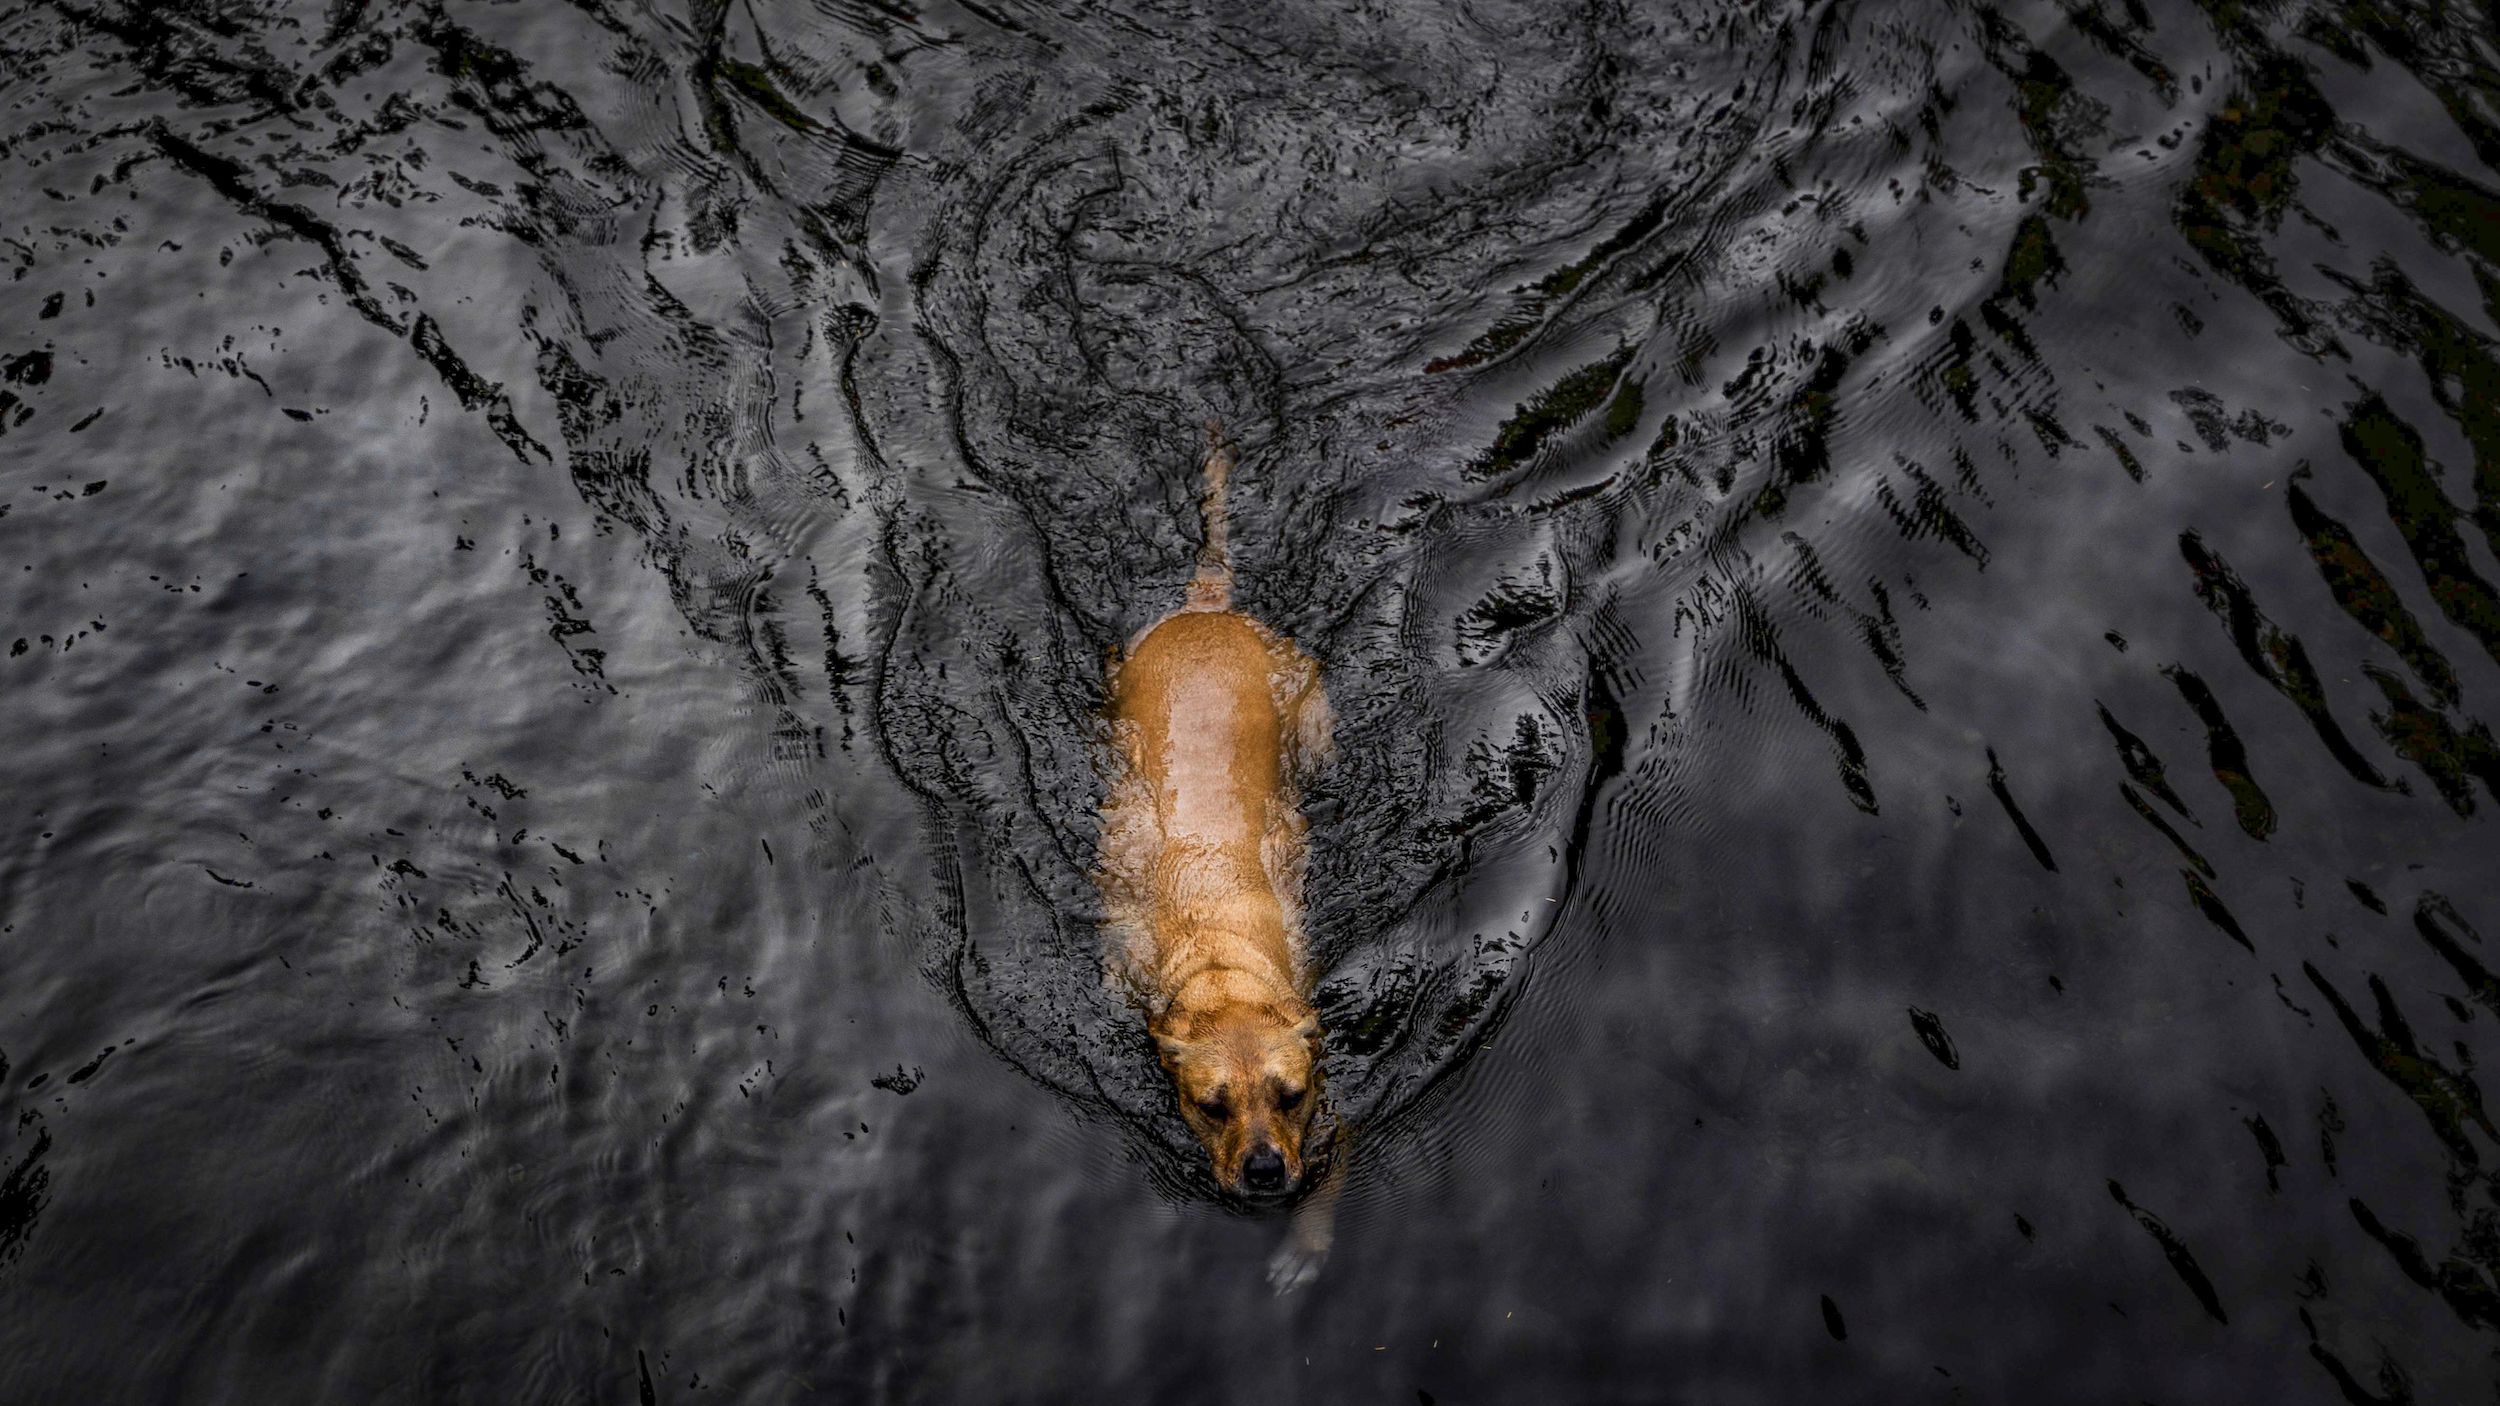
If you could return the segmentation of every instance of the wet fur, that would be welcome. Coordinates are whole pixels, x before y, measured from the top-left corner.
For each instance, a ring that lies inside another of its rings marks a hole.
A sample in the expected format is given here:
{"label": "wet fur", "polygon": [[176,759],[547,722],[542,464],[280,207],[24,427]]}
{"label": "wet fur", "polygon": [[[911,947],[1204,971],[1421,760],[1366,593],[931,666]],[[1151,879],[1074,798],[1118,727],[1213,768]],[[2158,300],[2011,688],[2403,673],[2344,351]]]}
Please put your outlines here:
{"label": "wet fur", "polygon": [[1109,689],[1114,761],[1102,818],[1101,883],[1111,928],[1106,960],[1145,1010],[1163,1067],[1173,1080],[1183,1119],[1207,1150],[1215,1181],[1230,1194],[1249,1194],[1243,1163],[1261,1145],[1282,1154],[1287,1193],[1305,1180],[1305,1139],[1319,1102],[1321,1026],[1310,1003],[1311,975],[1300,912],[1305,833],[1298,781],[1328,747],[1329,715],[1315,664],[1288,640],[1232,607],[1225,488],[1232,456],[1211,426],[1204,507],[1207,541],[1181,607],[1138,635],[1113,665]]}

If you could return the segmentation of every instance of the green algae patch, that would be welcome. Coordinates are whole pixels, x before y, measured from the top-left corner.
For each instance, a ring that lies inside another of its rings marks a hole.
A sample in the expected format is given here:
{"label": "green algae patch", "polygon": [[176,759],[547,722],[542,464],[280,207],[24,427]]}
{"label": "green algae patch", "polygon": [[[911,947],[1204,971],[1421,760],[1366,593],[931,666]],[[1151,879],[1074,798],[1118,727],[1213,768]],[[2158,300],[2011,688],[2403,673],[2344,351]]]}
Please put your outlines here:
{"label": "green algae patch", "polygon": [[795,130],[812,133],[822,130],[822,125],[808,115],[783,93],[767,71],[761,66],[722,56],[713,65],[715,74],[724,86],[755,104],[770,116]]}
{"label": "green algae patch", "polygon": [[2458,698],[2459,682],[2451,664],[2432,644],[2390,580],[2365,552],[2347,526],[2318,508],[2302,488],[2297,474],[2287,493],[2291,515],[2332,595],[2347,614],[2391,648],[2441,703],[2452,705]]}
{"label": "green algae patch", "polygon": [[[1632,353],[1628,348],[1606,359],[1578,368],[1523,405],[1499,428],[1489,449],[1469,468],[1471,478],[1495,478],[1527,462],[1557,434],[1596,410],[1614,392]],[[1642,402],[1638,387],[1626,382],[1630,395],[1627,427],[1618,431],[1613,427],[1626,402],[1620,394],[1608,416],[1609,438],[1621,438],[1638,419]]]}

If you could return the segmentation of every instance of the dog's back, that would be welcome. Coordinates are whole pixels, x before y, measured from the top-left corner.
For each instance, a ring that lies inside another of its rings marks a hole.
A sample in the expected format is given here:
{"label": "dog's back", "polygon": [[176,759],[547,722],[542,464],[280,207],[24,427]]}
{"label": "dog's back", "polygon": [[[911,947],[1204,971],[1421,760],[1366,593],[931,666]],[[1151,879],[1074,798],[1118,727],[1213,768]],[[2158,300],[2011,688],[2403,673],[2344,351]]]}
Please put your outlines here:
{"label": "dog's back", "polygon": [[1169,616],[1134,645],[1118,671],[1113,692],[1113,715],[1128,726],[1126,758],[1151,792],[1164,849],[1187,852],[1197,867],[1217,863],[1244,882],[1261,873],[1260,849],[1276,802],[1286,796],[1283,719],[1270,681],[1275,671],[1275,646],[1266,632],[1241,614],[1198,609]]}

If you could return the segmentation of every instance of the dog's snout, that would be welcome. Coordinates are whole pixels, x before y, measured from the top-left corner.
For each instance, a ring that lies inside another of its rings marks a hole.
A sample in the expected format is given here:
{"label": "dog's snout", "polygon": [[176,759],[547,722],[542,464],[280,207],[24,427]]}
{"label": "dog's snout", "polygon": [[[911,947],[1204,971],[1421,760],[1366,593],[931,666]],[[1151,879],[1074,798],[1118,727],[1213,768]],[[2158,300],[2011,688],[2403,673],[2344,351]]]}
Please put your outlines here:
{"label": "dog's snout", "polygon": [[1281,1152],[1272,1146],[1261,1146],[1249,1154],[1243,1165],[1243,1180],[1246,1186],[1255,1191],[1271,1192],[1283,1189],[1286,1178],[1286,1164]]}

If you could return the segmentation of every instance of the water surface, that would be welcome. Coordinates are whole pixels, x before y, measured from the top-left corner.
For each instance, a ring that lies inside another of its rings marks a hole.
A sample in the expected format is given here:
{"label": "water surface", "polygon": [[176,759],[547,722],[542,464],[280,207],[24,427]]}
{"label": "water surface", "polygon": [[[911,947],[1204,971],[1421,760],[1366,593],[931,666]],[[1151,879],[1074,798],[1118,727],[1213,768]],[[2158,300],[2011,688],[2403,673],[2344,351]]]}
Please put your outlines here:
{"label": "water surface", "polygon": [[[1305,5],[389,0],[25,0],[0,16],[0,1382],[11,1400],[2471,1401],[2500,1379],[2500,1145],[2474,1066],[2495,1052],[2500,752],[2500,83],[2491,15],[2446,3]],[[1286,1227],[1220,1204],[1096,947],[1092,867],[1105,654],[1172,605],[1192,563],[1198,426],[1219,418],[1244,447],[1235,495],[1242,601],[1324,663],[1341,758],[1315,796],[1310,900],[1335,1111],[1356,1130],[1336,1248],[1312,1284],[1279,1297],[1265,1271]]]}

